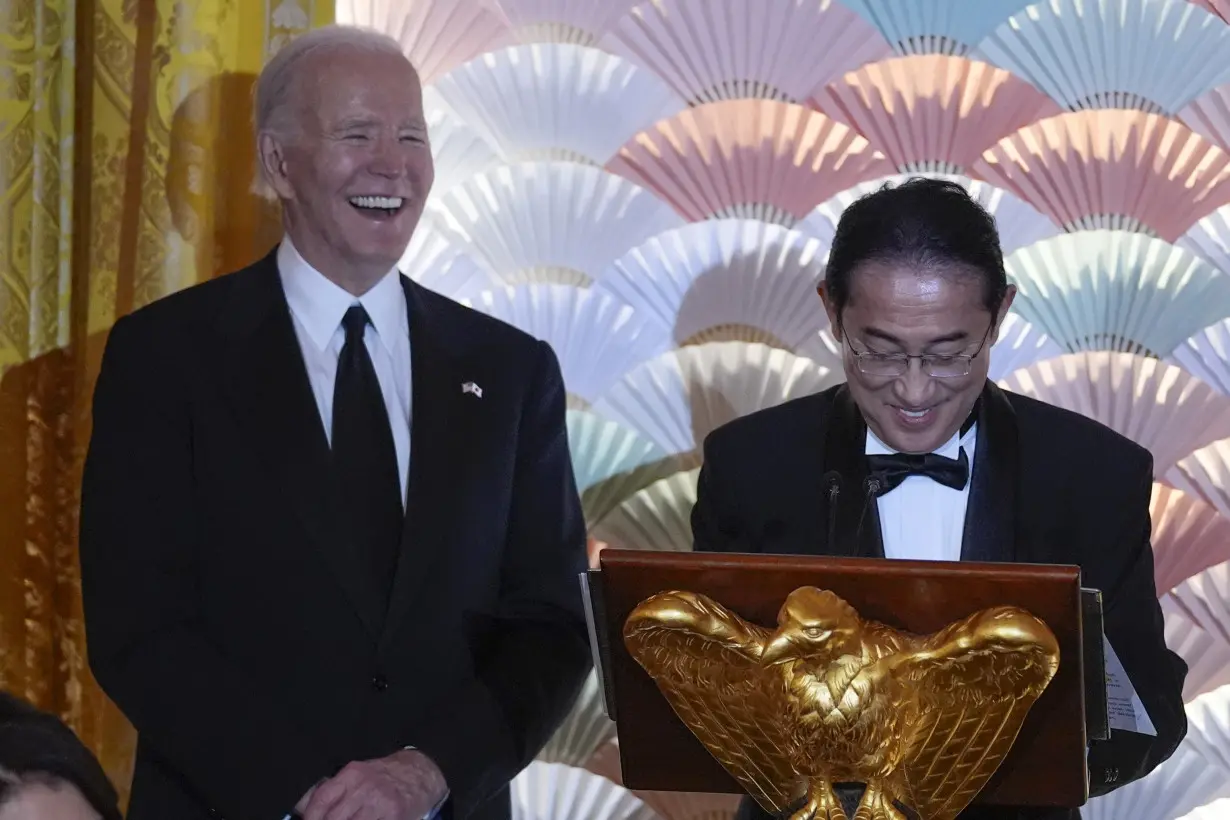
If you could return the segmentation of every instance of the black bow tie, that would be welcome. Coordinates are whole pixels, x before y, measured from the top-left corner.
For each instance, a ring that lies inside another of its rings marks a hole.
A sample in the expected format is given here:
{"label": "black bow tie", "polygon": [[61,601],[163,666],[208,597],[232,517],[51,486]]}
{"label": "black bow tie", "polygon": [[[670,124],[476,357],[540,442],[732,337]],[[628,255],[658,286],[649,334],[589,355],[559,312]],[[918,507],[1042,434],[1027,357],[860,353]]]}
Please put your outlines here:
{"label": "black bow tie", "polygon": [[876,495],[882,495],[894,489],[908,477],[914,475],[926,476],[939,483],[957,490],[963,489],[968,482],[969,464],[965,449],[961,447],[958,459],[952,459],[934,453],[918,454],[875,454],[866,456],[869,474],[880,479],[880,488]]}

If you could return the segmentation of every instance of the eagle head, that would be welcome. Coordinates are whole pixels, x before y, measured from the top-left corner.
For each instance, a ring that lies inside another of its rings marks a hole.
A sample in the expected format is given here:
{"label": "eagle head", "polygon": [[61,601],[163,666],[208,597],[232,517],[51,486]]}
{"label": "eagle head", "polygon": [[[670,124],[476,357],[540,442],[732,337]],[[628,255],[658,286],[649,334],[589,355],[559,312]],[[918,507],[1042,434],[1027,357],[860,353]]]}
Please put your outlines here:
{"label": "eagle head", "polygon": [[771,666],[796,660],[817,660],[826,662],[849,652],[857,652],[860,620],[856,611],[833,592],[812,587],[804,587],[794,591],[788,596],[778,614],[778,627],[764,648],[761,657],[761,666]]}

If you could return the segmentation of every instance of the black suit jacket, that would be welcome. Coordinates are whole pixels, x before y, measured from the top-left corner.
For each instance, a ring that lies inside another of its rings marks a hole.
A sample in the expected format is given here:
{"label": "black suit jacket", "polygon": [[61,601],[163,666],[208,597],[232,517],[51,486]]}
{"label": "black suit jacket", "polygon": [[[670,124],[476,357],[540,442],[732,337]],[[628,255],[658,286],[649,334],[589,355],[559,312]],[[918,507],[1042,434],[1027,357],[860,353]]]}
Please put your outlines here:
{"label": "black suit jacket", "polygon": [[[1162,617],[1155,590],[1149,507],[1152,483],[1152,459],[1149,452],[1091,419],[1000,389],[989,381],[979,401],[977,439],[962,547],[961,560],[1080,565],[1083,585],[1103,590],[1105,630],[1157,729],[1157,738],[1119,732],[1110,742],[1093,744],[1089,757],[1091,795],[1099,795],[1143,776],[1170,756],[1187,731],[1181,692],[1187,666],[1164,645]],[[869,505],[863,526],[866,426],[845,385],[739,418],[708,436],[692,520],[696,550],[879,557],[884,555],[875,503]],[[964,820],[1059,820],[1078,816],[1067,811],[972,807],[961,815]],[[831,510],[825,477],[832,470],[842,475],[842,487]],[[764,816],[747,804],[740,817]]]}
{"label": "black suit jacket", "polygon": [[[510,816],[507,782],[532,759],[567,712],[588,670],[589,656],[577,578],[585,565],[585,530],[566,440],[564,386],[551,348],[510,327],[402,279],[409,307],[413,392],[408,504],[401,556],[387,612],[379,612],[372,582],[331,513],[327,443],[272,254],[252,267],[172,295],[117,322],[109,339],[94,397],[94,427],[84,474],[80,545],[90,664],[97,678],[140,733],[129,817],[186,820],[210,816],[252,820],[281,820],[310,786],[347,764],[416,745],[437,762],[452,789],[446,815],[491,819]],[[481,398],[461,389],[470,380],[482,386]]]}

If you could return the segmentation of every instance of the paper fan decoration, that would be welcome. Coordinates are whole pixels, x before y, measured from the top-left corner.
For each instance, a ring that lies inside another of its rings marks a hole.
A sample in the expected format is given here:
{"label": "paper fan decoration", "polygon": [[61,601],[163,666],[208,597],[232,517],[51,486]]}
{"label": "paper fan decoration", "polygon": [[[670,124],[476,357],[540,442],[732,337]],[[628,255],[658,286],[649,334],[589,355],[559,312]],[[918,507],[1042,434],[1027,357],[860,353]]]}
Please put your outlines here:
{"label": "paper fan decoration", "polygon": [[1217,323],[1197,333],[1175,349],[1168,359],[1224,394],[1230,395],[1230,319]]}
{"label": "paper fan decoration", "polygon": [[842,375],[806,358],[760,344],[739,342],[714,342],[669,352],[634,369],[593,405],[595,411],[643,434],[669,453],[688,453],[696,451],[708,433],[720,425],[751,412],[820,391],[840,381]]}
{"label": "paper fan decoration", "polygon": [[613,739],[616,733],[615,723],[607,717],[595,670],[591,670],[584,683],[581,692],[568,715],[539,754],[536,759],[546,763],[558,763],[570,766],[580,766],[590,759],[599,748]]}
{"label": "paper fan decoration", "polygon": [[735,100],[707,104],[686,111],[635,136],[608,165],[608,169],[652,190],[668,202],[688,221],[733,217],[758,219],[791,226],[825,199],[862,181],[893,172],[892,165],[853,130],[803,106],[765,100]]}
{"label": "paper fan decoration", "polygon": [[1230,82],[1206,92],[1180,111],[1178,118],[1194,131],[1224,149],[1230,149]]}
{"label": "paper fan decoration", "polygon": [[[739,795],[650,791],[638,791],[632,792],[664,820],[732,820],[738,808],[741,799]],[[585,765],[587,770],[614,782],[623,785],[618,740],[615,739],[599,748]]]}
{"label": "paper fan decoration", "polygon": [[1188,0],[1195,5],[1208,10],[1222,19],[1230,22],[1230,0]]}
{"label": "paper fan decoration", "polygon": [[542,282],[587,286],[615,258],[654,235],[682,224],[681,218],[649,192],[627,180],[594,167],[568,162],[541,162],[498,167],[457,186],[430,202],[427,211],[440,231],[452,244],[469,248],[507,283]]}
{"label": "paper fan decoration", "polygon": [[819,205],[804,219],[795,226],[797,230],[808,232],[830,245],[841,216],[845,209],[856,200],[886,186],[895,187],[912,178],[923,177],[952,181],[961,185],[995,218],[1003,253],[1007,254],[1019,248],[1058,234],[1061,229],[1047,216],[1015,195],[993,185],[964,176],[935,173],[911,173],[891,175],[860,184],[839,193]]}
{"label": "paper fan decoration", "polygon": [[685,102],[652,73],[625,60],[593,48],[566,44],[540,44],[514,47],[482,55],[438,80],[434,89],[462,119],[481,132],[506,161],[561,159],[604,165],[628,139],[662,119],[675,115],[685,107]]}
{"label": "paper fan decoration", "polygon": [[1013,371],[1027,367],[1037,362],[1063,355],[1065,351],[1054,341],[1027,321],[1016,314],[1009,312],[1001,323],[999,338],[990,351],[991,360],[988,377],[993,380],[1001,379]]}
{"label": "paper fan decoration", "polygon": [[1195,449],[1163,476],[1164,481],[1188,494],[1202,499],[1224,516],[1230,518],[1230,440],[1218,440],[1199,449]]}
{"label": "paper fan decoration", "polygon": [[842,0],[843,4],[858,12],[878,29],[899,54],[938,54],[961,55],[970,51],[1009,16],[1029,4],[1028,0],[894,0]]}
{"label": "paper fan decoration", "polygon": [[569,43],[592,45],[606,32],[613,23],[634,5],[635,0],[500,0],[501,5],[519,41],[526,43],[536,42]]}
{"label": "paper fan decoration", "polygon": [[1167,646],[1182,657],[1189,667],[1182,696],[1187,700],[1230,684],[1230,563],[1224,563],[1210,568],[1191,578],[1161,597],[1161,606],[1165,620],[1165,635]]}
{"label": "paper fan decoration", "polygon": [[657,814],[629,791],[617,784],[584,769],[561,764],[534,761],[511,782],[512,820],[656,820],[660,820]]}
{"label": "paper fan decoration", "polygon": [[814,88],[862,64],[888,56],[892,49],[874,27],[835,0],[647,0],[626,15],[603,41],[603,48],[638,61],[666,81],[692,105],[728,99],[755,98],[802,103]]}
{"label": "paper fan decoration", "polygon": [[337,23],[375,29],[397,39],[416,68],[423,83],[428,84],[444,73],[485,51],[511,43],[509,23],[496,0],[449,0],[445,2],[432,2],[424,0],[335,0],[335,19]]}
{"label": "paper fan decoration", "polygon": [[1180,818],[1178,820],[1230,820],[1230,798],[1223,798],[1196,809]]}
{"label": "paper fan decoration", "polygon": [[469,298],[500,284],[498,278],[482,261],[448,242],[428,224],[421,224],[414,233],[399,265],[399,270],[413,280],[427,288],[459,301]]}
{"label": "paper fan decoration", "polygon": [[890,59],[866,65],[817,90],[811,99],[816,109],[862,134],[901,171],[958,173],[980,157],[983,151],[1002,138],[1037,120],[1061,113],[1060,106],[1025,81],[987,63],[943,55],[917,55]]}
{"label": "paper fan decoration", "polygon": [[1230,27],[1213,15],[1182,0],[1044,0],[1011,17],[979,44],[975,54],[1029,81],[1068,109],[1130,108],[1171,116],[1200,94],[1230,78],[1230,64],[1224,57],[1230,50]]}
{"label": "paper fan decoration", "polygon": [[1100,110],[1068,113],[1040,121],[1008,137],[986,151],[972,167],[971,174],[1011,191],[1046,213],[1067,230],[1106,228],[1148,232],[1174,243],[1193,223],[1230,201],[1230,155],[1175,121],[1141,112]]}
{"label": "paper fan decoration", "polygon": [[815,238],[779,226],[752,220],[712,220],[692,224],[661,234],[617,259],[596,286],[631,306],[679,345],[732,340],[757,342],[798,352],[812,343],[828,322],[814,288],[823,275],[827,248]]}
{"label": "paper fan decoration", "polygon": [[623,501],[656,481],[694,465],[670,454],[633,430],[588,411],[572,409],[567,412],[567,430],[573,469],[586,521],[591,525],[600,520]]}
{"label": "paper fan decoration", "polygon": [[1230,315],[1230,277],[1186,251],[1141,234],[1113,231],[1089,231],[1060,235],[1014,252],[1004,262],[1010,279],[1019,289],[1012,308],[1068,350],[1111,350],[1158,356],[1169,354],[1195,331]]}
{"label": "paper fan decoration", "polygon": [[691,511],[696,501],[696,491],[699,468],[680,472],[649,485],[624,501],[591,528],[592,536],[615,548],[654,551],[692,551],[693,543],[690,521]]}
{"label": "paper fan decoration", "polygon": [[1230,794],[1230,687],[1223,687],[1197,698],[1186,706],[1188,733],[1172,756],[1146,777],[1128,784],[1104,796],[1092,799],[1080,809],[1081,820],[1160,820],[1179,817],[1193,809]]}
{"label": "paper fan decoration", "polygon": [[435,174],[431,193],[433,197],[438,197],[455,185],[498,164],[500,159],[495,146],[454,112],[443,99],[437,90],[430,86],[424,88],[423,97]]}
{"label": "paper fan decoration", "polygon": [[1230,519],[1219,514],[1214,508],[1197,497],[1189,495],[1160,483],[1155,483],[1150,508],[1152,527],[1152,540],[1155,568],[1155,586],[1160,594],[1216,565],[1230,560]]}
{"label": "paper fan decoration", "polygon": [[570,401],[585,408],[635,366],[666,351],[670,345],[666,335],[647,325],[632,308],[605,293],[563,285],[534,284],[492,289],[473,299],[473,307],[508,323],[551,345],[558,358]]}
{"label": "paper fan decoration", "polygon": [[1039,363],[1011,374],[998,382],[1005,388],[1071,410],[1098,421],[1152,451],[1155,475],[1162,475],[1186,455],[1216,440],[1230,436],[1230,399],[1176,367],[1154,359],[1123,353],[1100,352],[1071,354]]}
{"label": "paper fan decoration", "polygon": [[1178,241],[1178,245],[1209,261],[1213,266],[1230,275],[1230,205],[1220,208],[1202,219],[1189,229]]}

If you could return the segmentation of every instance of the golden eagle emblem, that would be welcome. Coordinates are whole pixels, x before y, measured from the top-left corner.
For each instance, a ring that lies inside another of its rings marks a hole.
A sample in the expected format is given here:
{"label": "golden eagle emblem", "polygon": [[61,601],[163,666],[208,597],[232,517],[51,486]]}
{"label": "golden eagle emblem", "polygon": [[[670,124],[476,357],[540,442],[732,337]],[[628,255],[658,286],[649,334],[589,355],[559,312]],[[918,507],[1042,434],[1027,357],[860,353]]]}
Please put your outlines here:
{"label": "golden eagle emblem", "polygon": [[906,820],[897,802],[926,820],[952,820],[971,802],[1008,753],[1028,711],[1058,670],[1059,650],[1055,636],[1041,620],[1015,607],[995,607],[978,612],[929,636],[912,635],[863,618],[835,593],[805,586],[791,593],[779,611],[776,631],[751,624],[711,599],[689,592],[664,592],[641,603],[625,621],[624,640],[633,658],[650,674],[676,713],[715,758],[765,810],[777,814],[794,810],[790,820],[848,820],[832,786],[838,783],[863,783],[866,787],[853,820]]}

